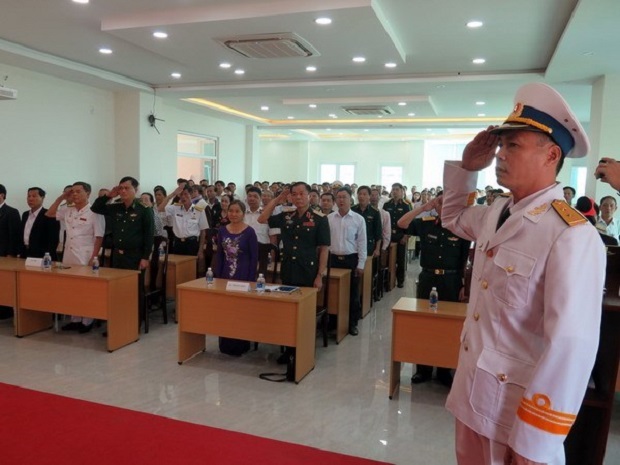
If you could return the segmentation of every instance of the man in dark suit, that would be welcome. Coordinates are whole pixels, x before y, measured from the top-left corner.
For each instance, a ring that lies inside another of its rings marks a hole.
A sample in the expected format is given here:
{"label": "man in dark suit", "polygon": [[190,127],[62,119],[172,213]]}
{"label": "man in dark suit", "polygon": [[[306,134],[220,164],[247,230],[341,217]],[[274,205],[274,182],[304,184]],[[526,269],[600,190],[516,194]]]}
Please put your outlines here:
{"label": "man in dark suit", "polygon": [[30,209],[22,214],[22,224],[23,238],[20,254],[21,258],[31,257],[42,258],[46,252],[49,252],[53,261],[57,259],[56,251],[59,240],[59,232],[60,226],[57,220],[53,218],[48,218],[45,214],[47,210],[42,206],[45,196],[45,191],[38,187],[28,188],[27,203]]}
{"label": "man in dark suit", "polygon": [[5,186],[0,183],[0,256],[10,256],[17,257],[19,250],[19,246],[21,241],[20,237],[21,227],[19,213],[17,209],[9,206],[5,203],[7,192]]}

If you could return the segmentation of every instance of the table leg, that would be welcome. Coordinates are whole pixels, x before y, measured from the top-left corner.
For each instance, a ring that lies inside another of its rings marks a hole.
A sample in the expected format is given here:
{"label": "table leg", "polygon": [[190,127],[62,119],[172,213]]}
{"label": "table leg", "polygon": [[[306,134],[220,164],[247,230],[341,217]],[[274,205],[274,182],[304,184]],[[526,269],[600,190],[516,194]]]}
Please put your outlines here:
{"label": "table leg", "polygon": [[400,383],[401,366],[401,362],[392,361],[391,365],[390,376],[389,395],[389,399],[392,399]]}
{"label": "table leg", "polygon": [[206,346],[204,334],[198,334],[179,331],[178,336],[178,363],[181,364],[198,353],[204,351]]}

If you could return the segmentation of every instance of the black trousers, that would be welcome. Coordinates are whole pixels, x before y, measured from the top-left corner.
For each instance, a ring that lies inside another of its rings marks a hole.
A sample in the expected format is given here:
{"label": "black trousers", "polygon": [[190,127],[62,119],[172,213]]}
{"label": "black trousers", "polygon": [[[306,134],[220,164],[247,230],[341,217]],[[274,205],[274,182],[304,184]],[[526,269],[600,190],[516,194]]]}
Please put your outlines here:
{"label": "black trousers", "polygon": [[174,241],[172,249],[174,254],[180,255],[193,256],[197,256],[199,248],[199,237],[191,237],[183,239],[178,238]]}
{"label": "black trousers", "polygon": [[406,262],[406,258],[407,244],[401,244],[399,240],[397,243],[396,264],[396,276],[397,284],[402,285],[404,282],[405,276]]}
{"label": "black trousers", "polygon": [[331,268],[336,268],[351,269],[350,295],[349,316],[349,327],[356,327],[361,316],[360,291],[360,280],[355,271],[356,271],[358,262],[358,254],[342,255],[338,255],[330,254],[330,264]]}

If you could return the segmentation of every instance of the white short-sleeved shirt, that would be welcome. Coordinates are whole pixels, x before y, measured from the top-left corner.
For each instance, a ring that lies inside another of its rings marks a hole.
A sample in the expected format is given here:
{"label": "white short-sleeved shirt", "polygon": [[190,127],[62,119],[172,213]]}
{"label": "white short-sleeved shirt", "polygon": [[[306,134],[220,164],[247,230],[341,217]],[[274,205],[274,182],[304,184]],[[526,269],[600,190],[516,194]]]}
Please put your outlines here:
{"label": "white short-sleeved shirt", "polygon": [[65,223],[66,241],[65,248],[63,254],[63,264],[87,265],[93,254],[95,241],[97,237],[103,237],[105,233],[105,219],[103,215],[97,214],[91,211],[90,202],[79,211],[75,206],[70,206],[57,210],[56,219]]}
{"label": "white short-sleeved shirt", "polygon": [[270,244],[271,242],[269,236],[279,234],[280,230],[276,228],[269,228],[268,224],[262,224],[258,222],[258,218],[262,212],[262,208],[260,208],[256,211],[252,212],[248,209],[245,214],[244,219],[244,223],[250,226],[255,230],[257,237],[259,243],[264,244]]}
{"label": "white short-sleeved shirt", "polygon": [[187,211],[181,204],[166,205],[165,210],[169,225],[171,226],[176,237],[181,238],[198,237],[201,231],[210,228],[204,210],[192,204]]}

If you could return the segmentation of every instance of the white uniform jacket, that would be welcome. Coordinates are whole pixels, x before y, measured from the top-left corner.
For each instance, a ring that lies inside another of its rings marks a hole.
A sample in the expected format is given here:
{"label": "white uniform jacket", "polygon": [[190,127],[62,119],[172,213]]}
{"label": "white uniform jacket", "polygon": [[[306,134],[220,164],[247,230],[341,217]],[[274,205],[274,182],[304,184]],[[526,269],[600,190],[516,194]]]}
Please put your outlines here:
{"label": "white uniform jacket", "polygon": [[79,210],[74,206],[65,207],[57,210],[56,219],[64,221],[66,226],[66,242],[63,254],[63,265],[88,265],[91,257],[94,251],[94,244],[97,237],[103,237],[105,233],[105,216],[91,212],[90,203]]}
{"label": "white uniform jacket", "polygon": [[[456,235],[476,243],[470,298],[461,338],[458,367],[446,407],[462,422],[483,436],[509,446],[528,459],[546,463],[557,455],[580,407],[590,376],[598,346],[602,298],[606,263],[605,248],[596,230],[589,222],[569,226],[550,204],[555,200],[563,198],[562,186],[556,185],[531,195],[513,205],[512,197],[498,197],[492,205],[467,207],[476,186],[477,173],[462,169],[459,162],[446,162],[444,173],[444,193],[442,224]],[[508,205],[512,214],[496,233],[496,227],[501,212]]]}

